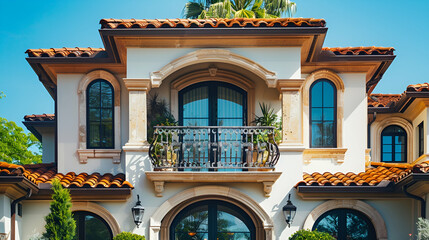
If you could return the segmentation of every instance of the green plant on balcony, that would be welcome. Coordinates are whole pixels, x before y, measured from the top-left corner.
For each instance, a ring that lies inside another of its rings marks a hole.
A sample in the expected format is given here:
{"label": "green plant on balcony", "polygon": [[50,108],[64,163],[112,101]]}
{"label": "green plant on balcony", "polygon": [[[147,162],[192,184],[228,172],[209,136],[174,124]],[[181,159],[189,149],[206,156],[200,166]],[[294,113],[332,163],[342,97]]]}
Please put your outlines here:
{"label": "green plant on balcony", "polygon": [[279,143],[281,139],[281,122],[278,118],[278,116],[274,111],[274,110],[271,106],[264,103],[259,103],[259,105],[262,115],[258,116],[259,115],[255,115],[255,119],[252,123],[258,126],[263,126],[274,127],[274,132],[272,133],[268,131],[265,133],[261,135],[264,139],[264,140],[269,142],[272,143]]}
{"label": "green plant on balcony", "polygon": [[177,155],[171,146],[166,149],[159,143],[160,139],[168,139],[168,143],[172,141],[172,134],[157,134],[155,131],[155,126],[177,126],[177,122],[174,117],[171,113],[165,100],[166,99],[159,99],[158,94],[156,93],[151,96],[148,102],[148,141],[152,144],[154,151],[152,151],[151,156],[153,160],[152,164],[155,166],[162,166],[162,152],[165,151],[166,158],[168,165],[172,166],[176,163]]}

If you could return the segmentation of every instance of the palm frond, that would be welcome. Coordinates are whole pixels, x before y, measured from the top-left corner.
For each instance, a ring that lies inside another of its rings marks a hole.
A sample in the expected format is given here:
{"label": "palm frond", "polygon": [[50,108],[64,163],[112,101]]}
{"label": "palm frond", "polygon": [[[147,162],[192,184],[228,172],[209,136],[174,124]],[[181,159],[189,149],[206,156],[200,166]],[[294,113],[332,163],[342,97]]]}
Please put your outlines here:
{"label": "palm frond", "polygon": [[239,9],[241,10],[236,11],[234,15],[235,18],[255,18],[255,13],[253,11],[244,9]]}
{"label": "palm frond", "polygon": [[185,18],[191,18],[193,19],[198,18],[198,17],[204,9],[205,11],[205,6],[203,2],[201,1],[191,1],[186,3],[184,8],[182,12],[182,16]]}
{"label": "palm frond", "polygon": [[230,18],[234,16],[233,14],[233,10],[231,5],[231,1],[229,0],[223,0],[225,1],[218,2],[211,5],[208,10],[206,14],[206,18]]}

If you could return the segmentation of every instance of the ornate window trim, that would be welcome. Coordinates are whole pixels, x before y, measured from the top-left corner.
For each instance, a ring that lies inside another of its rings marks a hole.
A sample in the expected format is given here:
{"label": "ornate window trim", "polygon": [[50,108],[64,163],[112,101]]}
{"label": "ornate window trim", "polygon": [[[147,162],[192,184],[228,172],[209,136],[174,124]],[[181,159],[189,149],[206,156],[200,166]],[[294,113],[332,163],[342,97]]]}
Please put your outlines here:
{"label": "ornate window trim", "polygon": [[323,215],[326,212],[335,209],[340,208],[344,208],[353,209],[358,211],[366,215],[370,220],[375,228],[376,234],[378,240],[387,240],[387,231],[386,226],[384,220],[377,210],[368,204],[362,201],[356,200],[330,200],[321,204],[312,210],[308,215],[303,225],[303,229],[311,229],[319,217]]}
{"label": "ornate window trim", "polygon": [[74,212],[75,211],[85,211],[93,213],[104,219],[109,226],[112,231],[113,235],[114,236],[120,233],[121,231],[118,223],[111,213],[108,210],[101,206],[95,203],[89,202],[73,202],[71,210]]}
{"label": "ornate window trim", "polygon": [[384,129],[389,126],[393,125],[397,125],[401,127],[406,131],[407,137],[407,163],[413,162],[413,150],[412,152],[413,146],[413,127],[411,123],[407,120],[403,118],[399,117],[390,117],[386,118],[379,122],[375,122],[372,124],[371,143],[371,150],[372,154],[371,159],[375,162],[381,162],[381,134]]}
{"label": "ornate window trim", "polygon": [[[321,153],[328,158],[331,158],[340,164],[344,162],[344,159],[347,148],[343,148],[343,139],[344,103],[343,99],[345,87],[342,79],[333,71],[326,69],[318,70],[313,72],[308,76],[306,78],[304,82],[302,91],[303,101],[303,130],[305,138],[304,139],[304,144],[308,149],[304,149],[304,160],[306,164],[310,163],[313,158],[321,158],[319,154]],[[321,79],[326,79],[332,82],[335,86],[337,94],[336,99],[336,117],[336,148],[309,148],[310,144],[310,89],[313,83]]]}
{"label": "ornate window trim", "polygon": [[[104,70],[96,70],[88,73],[81,79],[78,86],[79,106],[79,144],[77,152],[81,165],[87,163],[87,158],[107,158],[112,159],[113,163],[120,163],[121,144],[120,131],[120,84],[116,77],[111,73]],[[86,99],[87,95],[86,91],[89,84],[93,81],[98,79],[102,79],[108,81],[112,85],[114,93],[114,149],[87,149],[87,132],[86,111],[87,113]]]}
{"label": "ornate window trim", "polygon": [[150,218],[149,233],[149,239],[156,240],[162,239],[167,240],[169,239],[169,229],[173,219],[179,212],[192,203],[204,200],[223,200],[235,204],[246,212],[253,219],[257,231],[256,235],[256,239],[260,239],[273,240],[273,228],[274,224],[268,214],[262,209],[260,205],[247,195],[239,191],[229,187],[221,186],[198,186],[200,187],[191,188],[176,194],[172,197],[164,202],[154,213]]}

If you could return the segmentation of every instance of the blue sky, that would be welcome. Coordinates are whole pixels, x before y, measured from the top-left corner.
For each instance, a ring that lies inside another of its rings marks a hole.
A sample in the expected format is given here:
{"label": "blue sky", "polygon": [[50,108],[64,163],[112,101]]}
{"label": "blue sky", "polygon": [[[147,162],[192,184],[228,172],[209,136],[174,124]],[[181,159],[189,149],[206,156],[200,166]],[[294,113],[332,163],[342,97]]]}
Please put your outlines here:
{"label": "blue sky", "polygon": [[[179,18],[186,0],[138,0],[118,1],[106,0],[40,1],[0,0],[0,73],[0,90],[8,96],[0,101],[0,116],[16,122],[20,125],[24,115],[29,114],[54,113],[54,102],[25,59],[25,50],[31,48],[72,47],[103,47],[98,31],[100,18]],[[375,46],[394,47],[397,57],[388,70],[374,92],[389,93],[402,93],[407,85],[429,81],[427,71],[429,64],[426,58],[428,46],[429,28],[426,24],[426,17],[429,10],[429,0],[402,1],[392,0],[296,0],[298,10],[294,17],[303,17],[324,18],[329,28],[324,47]]]}

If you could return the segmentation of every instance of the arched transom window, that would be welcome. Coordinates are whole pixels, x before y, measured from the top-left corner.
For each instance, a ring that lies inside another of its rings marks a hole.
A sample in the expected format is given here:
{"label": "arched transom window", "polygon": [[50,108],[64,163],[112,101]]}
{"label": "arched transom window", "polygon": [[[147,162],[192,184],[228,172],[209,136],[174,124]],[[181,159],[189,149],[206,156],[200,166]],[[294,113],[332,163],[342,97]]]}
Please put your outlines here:
{"label": "arched transom window", "polygon": [[406,131],[401,127],[396,125],[392,125],[387,127],[382,131],[381,136],[381,144],[382,148],[381,159],[382,162],[407,162],[407,136]]}
{"label": "arched transom window", "polygon": [[76,232],[74,240],[112,240],[113,236],[112,232],[105,220],[98,216],[92,213],[84,211],[73,211],[73,217],[76,222]]}
{"label": "arched transom window", "polygon": [[336,98],[336,87],[332,82],[326,79],[320,79],[313,83],[310,88],[310,147],[315,148],[333,148],[337,147],[337,138],[336,140],[337,133],[336,126],[337,122],[336,105],[337,107]]}
{"label": "arched transom window", "polygon": [[112,86],[107,80],[98,79],[93,81],[89,84],[86,92],[87,94],[87,149],[105,149],[114,148],[114,91]]}
{"label": "arched transom window", "polygon": [[332,236],[338,240],[375,240],[376,238],[375,228],[367,216],[360,212],[352,209],[341,208],[328,211],[318,218],[313,226],[313,230],[315,230],[328,233]]}

